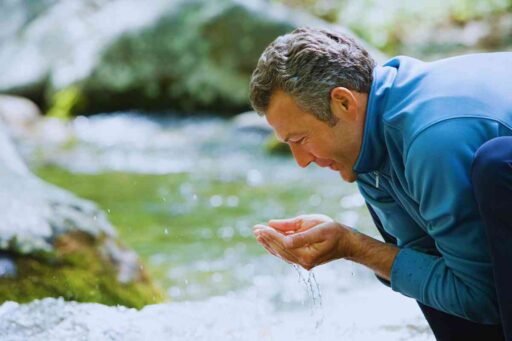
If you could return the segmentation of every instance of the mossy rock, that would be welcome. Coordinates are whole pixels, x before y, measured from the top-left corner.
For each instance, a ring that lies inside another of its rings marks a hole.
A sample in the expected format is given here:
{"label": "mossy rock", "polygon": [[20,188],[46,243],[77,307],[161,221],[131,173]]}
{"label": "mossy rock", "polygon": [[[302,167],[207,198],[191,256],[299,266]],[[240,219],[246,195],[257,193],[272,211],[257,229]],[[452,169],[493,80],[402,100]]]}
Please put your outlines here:
{"label": "mossy rock", "polygon": [[141,308],[145,305],[162,302],[165,298],[161,290],[154,286],[145,272],[141,270],[141,274],[136,280],[129,283],[121,283],[117,277],[118,272],[114,263],[105,257],[101,251],[103,241],[79,231],[75,231],[58,237],[54,243],[55,251],[51,253],[43,253],[30,255],[10,254],[9,256],[15,263],[17,268],[15,277],[0,278],[0,303],[7,301],[27,302],[44,297],[62,297],[67,300],[82,302],[95,302],[110,305],[123,305],[128,307]]}
{"label": "mossy rock", "polygon": [[40,180],[30,172],[17,152],[1,122],[0,124],[0,205],[3,209],[0,214],[0,302],[9,301],[27,302],[37,298],[50,297],[64,297],[65,299],[86,302],[95,302],[113,305],[122,305],[139,308],[145,305],[160,302],[165,298],[162,292],[152,284],[136,253],[123,245],[105,213],[92,202],[77,197],[71,193]]}
{"label": "mossy rock", "polygon": [[263,49],[276,37],[289,31],[295,27],[290,20],[270,18],[266,12],[252,8],[245,1],[219,0],[213,2],[203,0],[177,1],[168,12],[153,24],[144,29],[127,33],[112,42],[103,52],[99,61],[91,73],[81,84],[88,101],[83,113],[122,110],[137,108],[150,111],[167,110],[171,108],[181,111],[214,111],[227,114],[235,114],[248,108],[248,85],[251,74]]}

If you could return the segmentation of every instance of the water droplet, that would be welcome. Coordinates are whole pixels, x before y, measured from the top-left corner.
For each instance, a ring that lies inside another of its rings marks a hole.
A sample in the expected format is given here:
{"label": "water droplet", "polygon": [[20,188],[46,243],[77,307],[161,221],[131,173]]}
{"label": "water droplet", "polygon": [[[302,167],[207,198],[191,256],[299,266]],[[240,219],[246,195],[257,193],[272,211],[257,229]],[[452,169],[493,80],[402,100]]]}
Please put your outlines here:
{"label": "water droplet", "polygon": [[247,183],[251,186],[256,186],[262,184],[263,180],[263,176],[262,176],[261,172],[256,169],[252,169],[247,172],[246,179]]}
{"label": "water droplet", "polygon": [[167,235],[169,234],[169,232],[168,228],[165,228],[164,230],[164,234]]}
{"label": "water droplet", "polygon": [[231,195],[232,196],[228,196],[226,202],[228,207],[237,207],[239,203],[239,198],[237,196]]}
{"label": "water droplet", "polygon": [[222,196],[218,195],[213,195],[210,199],[210,205],[213,207],[219,207],[223,204],[223,200]]}
{"label": "water droplet", "polygon": [[306,279],[303,275],[300,267],[295,264],[291,264],[296,271],[299,277],[299,281],[305,285],[308,294],[312,301],[311,310],[311,314],[315,319],[315,329],[318,329],[322,325],[324,318],[322,301],[322,297],[319,285],[317,281],[313,271],[308,271],[308,275]]}
{"label": "water droplet", "polygon": [[234,234],[234,229],[230,226],[224,226],[219,229],[217,234],[218,234],[219,237],[225,240],[230,240],[233,238]]}

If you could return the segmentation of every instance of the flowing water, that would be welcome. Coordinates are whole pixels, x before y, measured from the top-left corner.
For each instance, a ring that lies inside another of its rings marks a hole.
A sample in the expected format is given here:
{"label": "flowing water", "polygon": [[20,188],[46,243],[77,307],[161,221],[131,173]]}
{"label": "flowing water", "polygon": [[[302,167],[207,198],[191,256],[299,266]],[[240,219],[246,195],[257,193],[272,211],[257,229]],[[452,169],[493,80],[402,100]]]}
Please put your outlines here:
{"label": "flowing water", "polygon": [[292,264],[293,267],[297,273],[298,277],[300,283],[304,285],[309,297],[311,304],[311,316],[314,323],[316,331],[321,327],[324,319],[324,314],[322,304],[322,297],[319,285],[314,274],[314,270],[307,271],[307,277],[304,276],[303,271],[298,265]]}
{"label": "flowing water", "polygon": [[[179,339],[213,339],[211,335],[228,335],[230,330],[237,330],[238,339],[295,340],[327,340],[336,339],[359,340],[431,340],[432,336],[415,302],[393,292],[379,283],[368,270],[346,261],[331,262],[308,272],[296,266],[292,267],[266,253],[254,240],[251,231],[253,225],[274,218],[288,217],[304,213],[323,213],[371,235],[376,233],[355,185],[343,183],[338,173],[313,166],[303,170],[296,166],[291,158],[266,155],[262,147],[267,136],[258,130],[242,130],[230,120],[207,117],[182,119],[171,116],[149,117],[134,113],[120,113],[86,118],[80,117],[67,124],[57,121],[46,121],[18,140],[20,150],[31,166],[41,177],[97,202],[105,211],[120,233],[121,238],[141,255],[154,279],[164,288],[170,298],[174,318],[169,336],[190,335]],[[190,322],[183,320],[191,308],[198,313],[190,318],[205,321],[204,334],[198,335],[184,329]],[[246,319],[230,318],[242,311]],[[218,304],[225,308],[219,311]]]}

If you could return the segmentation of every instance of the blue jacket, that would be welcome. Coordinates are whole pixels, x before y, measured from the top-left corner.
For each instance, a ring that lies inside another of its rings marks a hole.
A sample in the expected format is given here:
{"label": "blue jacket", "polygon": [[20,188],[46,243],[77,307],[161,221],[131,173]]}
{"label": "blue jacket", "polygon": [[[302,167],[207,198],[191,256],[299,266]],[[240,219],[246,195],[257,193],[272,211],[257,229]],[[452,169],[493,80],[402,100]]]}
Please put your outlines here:
{"label": "blue jacket", "polygon": [[512,52],[461,56],[428,63],[407,57],[397,57],[374,69],[374,78],[369,98],[361,152],[354,167],[360,192],[381,220],[386,231],[396,238],[400,250],[391,270],[391,285],[392,289],[439,310],[481,323],[489,324],[500,323],[492,271],[484,228],[473,194],[470,175],[472,161],[479,146],[497,136],[512,135]]}

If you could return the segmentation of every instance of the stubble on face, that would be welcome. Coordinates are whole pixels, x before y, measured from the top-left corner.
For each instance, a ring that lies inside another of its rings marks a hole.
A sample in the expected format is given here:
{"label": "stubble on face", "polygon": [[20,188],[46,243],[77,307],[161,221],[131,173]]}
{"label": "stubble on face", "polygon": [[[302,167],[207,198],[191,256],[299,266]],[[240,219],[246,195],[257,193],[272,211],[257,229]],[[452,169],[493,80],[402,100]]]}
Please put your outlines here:
{"label": "stubble on face", "polygon": [[[277,138],[284,141],[288,137],[295,137],[308,134],[309,144],[305,144],[302,148],[313,157],[313,161],[323,167],[328,167],[334,171],[338,172],[345,181],[349,182],[353,182],[358,178],[352,169],[359,152],[361,142],[357,132],[351,131],[351,129],[358,129],[356,122],[352,122],[341,116],[336,118],[336,123],[332,126],[318,119],[311,113],[303,110],[298,106],[292,97],[282,91],[278,90],[272,95],[268,111],[265,116],[268,122],[273,128]],[[366,100],[365,94],[356,93],[358,100]],[[364,110],[366,110],[366,102],[364,102]]]}

